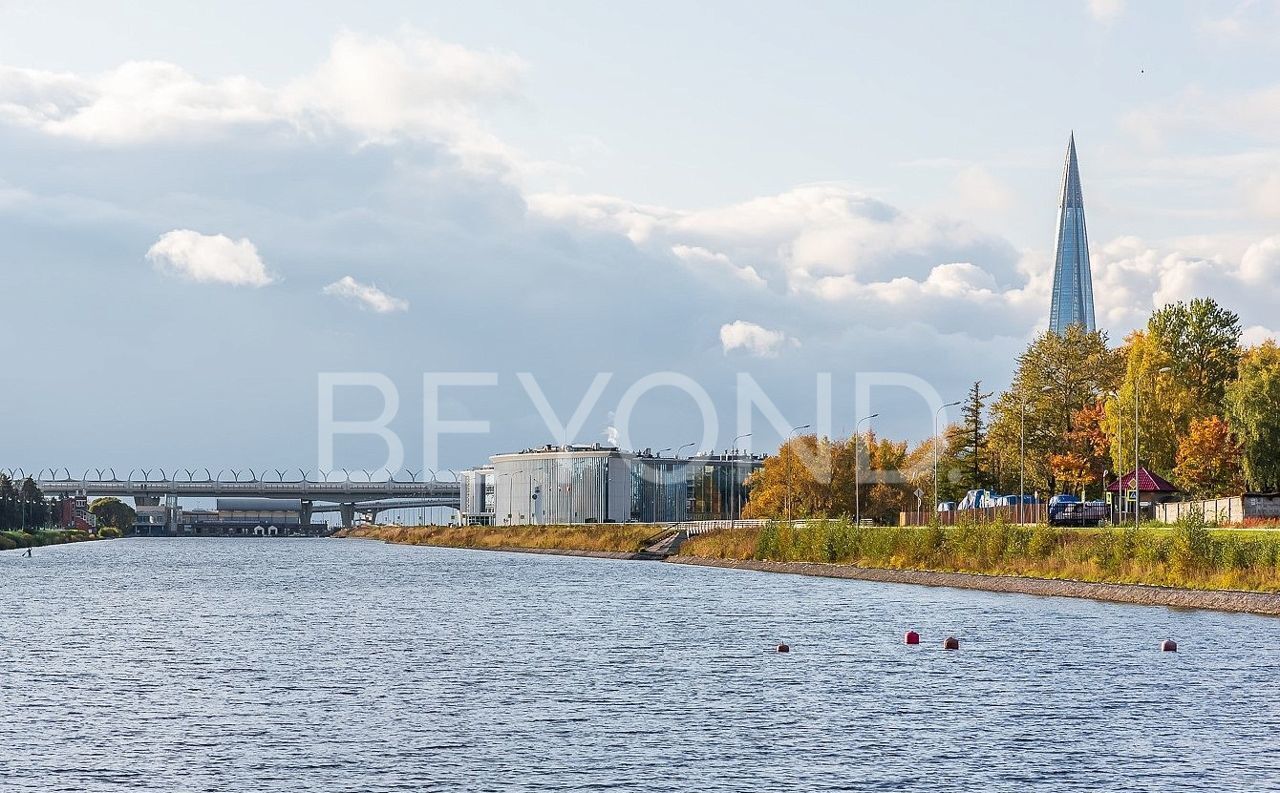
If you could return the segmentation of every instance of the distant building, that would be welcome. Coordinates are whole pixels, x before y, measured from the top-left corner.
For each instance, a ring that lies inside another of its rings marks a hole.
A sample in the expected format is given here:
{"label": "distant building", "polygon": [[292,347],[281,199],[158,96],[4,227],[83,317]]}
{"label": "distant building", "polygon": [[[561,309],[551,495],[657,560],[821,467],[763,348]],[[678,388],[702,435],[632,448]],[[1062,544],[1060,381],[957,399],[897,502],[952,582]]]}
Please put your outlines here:
{"label": "distant building", "polygon": [[1081,184],[1073,133],[1069,140],[1063,174],[1059,205],[1055,246],[1055,261],[1050,316],[1050,330],[1062,335],[1070,325],[1080,325],[1090,332],[1096,329],[1090,259]]}
{"label": "distant building", "polygon": [[89,511],[87,495],[81,492],[74,495],[63,496],[58,502],[58,525],[64,528],[84,530],[91,530],[97,527],[96,517]]}
{"label": "distant building", "polygon": [[490,465],[463,473],[462,516],[463,523],[492,523],[498,525],[608,523],[671,523],[694,519],[732,519],[746,498],[745,478],[763,462],[761,457],[746,455],[702,455],[688,459],[658,456],[649,451],[626,452],[611,446],[599,445],[548,446],[492,456]]}
{"label": "distant building", "polygon": [[170,498],[165,505],[136,505],[137,516],[131,533],[138,535],[229,536],[314,536],[326,534],[329,528],[323,523],[311,523],[309,511],[300,499],[244,498],[221,498],[216,500],[216,509],[184,509],[178,506],[176,498]]}
{"label": "distant building", "polygon": [[460,476],[459,511],[464,525],[491,525],[494,521],[495,507],[494,498],[494,466],[483,466],[462,471]]}

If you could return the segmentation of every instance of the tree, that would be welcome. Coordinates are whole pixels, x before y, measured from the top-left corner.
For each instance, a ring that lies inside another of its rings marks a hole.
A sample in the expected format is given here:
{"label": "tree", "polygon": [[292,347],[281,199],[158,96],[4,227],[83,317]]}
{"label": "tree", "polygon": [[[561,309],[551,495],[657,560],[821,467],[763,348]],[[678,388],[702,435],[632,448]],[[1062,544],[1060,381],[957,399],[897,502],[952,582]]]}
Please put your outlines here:
{"label": "tree", "polygon": [[1274,340],[1268,340],[1261,345],[1244,352],[1240,363],[1238,379],[1226,386],[1224,403],[1228,424],[1243,448],[1243,472],[1249,488],[1256,491],[1280,491],[1280,350]]}
{"label": "tree", "polygon": [[1212,415],[1218,410],[1224,396],[1226,385],[1235,378],[1239,362],[1241,329],[1238,315],[1222,307],[1212,299],[1198,298],[1187,303],[1179,302],[1167,305],[1154,312],[1148,322],[1148,331],[1155,343],[1166,352],[1176,380],[1191,392],[1194,413],[1198,416]]}
{"label": "tree", "polygon": [[[908,459],[906,443],[878,438],[870,431],[856,439],[834,440],[810,435],[793,438],[781,446],[778,454],[765,460],[764,465],[753,473],[748,481],[750,496],[742,515],[749,518],[786,518],[788,499],[792,518],[852,516],[858,506],[855,493],[861,489],[861,510],[864,516],[883,522],[897,518],[897,513],[907,507],[906,493],[910,486],[901,473]],[[863,466],[855,475],[856,455],[861,457]]]}
{"label": "tree", "polygon": [[1026,492],[1057,490],[1057,477],[1050,462],[1050,455],[1069,453],[1069,437],[1077,413],[1086,406],[1096,403],[1100,396],[1115,388],[1120,378],[1122,359],[1117,352],[1109,348],[1105,332],[1090,332],[1075,324],[1062,335],[1048,331],[1035,339],[1018,359],[1018,367],[1009,390],[1001,394],[992,408],[987,440],[997,488],[1012,492],[1018,492],[1023,418],[1025,410]]}
{"label": "tree", "polygon": [[133,526],[137,516],[135,510],[114,497],[100,497],[89,504],[89,510],[96,518],[99,526],[109,526],[123,531]]}
{"label": "tree", "polygon": [[1170,473],[1175,466],[1178,444],[1195,415],[1194,407],[1196,399],[1190,388],[1176,376],[1175,361],[1150,331],[1136,331],[1127,338],[1121,352],[1125,361],[1125,373],[1114,398],[1109,400],[1106,407],[1105,431],[1114,438],[1111,455],[1114,471],[1123,472],[1134,470],[1135,404],[1136,399],[1140,465],[1159,472]]}
{"label": "tree", "polygon": [[1102,427],[1105,416],[1104,403],[1099,401],[1083,407],[1073,415],[1072,428],[1063,436],[1064,450],[1050,455],[1049,464],[1055,478],[1074,489],[1083,490],[1093,483],[1101,483],[1102,474],[1107,465],[1107,456],[1110,449],[1109,437]]}
{"label": "tree", "polygon": [[962,423],[957,427],[949,428],[949,432],[958,433],[959,437],[953,434],[952,438],[958,441],[957,457],[962,466],[962,482],[966,490],[983,488],[987,483],[987,477],[984,468],[987,443],[987,433],[984,418],[986,401],[993,394],[981,392],[981,381],[973,383],[962,406]]}
{"label": "tree", "polygon": [[1179,486],[1195,498],[1209,498],[1240,492],[1244,485],[1241,467],[1241,449],[1227,422],[1217,415],[1205,418],[1192,420],[1188,434],[1180,441],[1174,474]]}

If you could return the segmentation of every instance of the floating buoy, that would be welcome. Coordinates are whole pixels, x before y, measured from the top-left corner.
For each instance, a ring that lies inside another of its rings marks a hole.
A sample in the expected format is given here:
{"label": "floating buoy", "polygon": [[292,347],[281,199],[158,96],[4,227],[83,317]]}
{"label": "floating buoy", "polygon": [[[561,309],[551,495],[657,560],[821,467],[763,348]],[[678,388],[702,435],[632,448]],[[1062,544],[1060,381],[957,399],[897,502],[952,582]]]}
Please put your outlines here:
{"label": "floating buoy", "polygon": [[913,630],[910,630],[905,633],[904,640],[906,645],[918,645],[920,642],[920,637],[919,633]]}
{"label": "floating buoy", "polygon": [[950,636],[943,641],[943,650],[959,650],[959,642],[957,638]]}
{"label": "floating buoy", "polygon": [[782,643],[776,646],[776,651],[779,653],[789,653],[790,649],[789,644]]}
{"label": "floating buoy", "polygon": [[1166,639],[1161,644],[1161,650],[1164,652],[1177,652],[1177,644],[1174,640]]}

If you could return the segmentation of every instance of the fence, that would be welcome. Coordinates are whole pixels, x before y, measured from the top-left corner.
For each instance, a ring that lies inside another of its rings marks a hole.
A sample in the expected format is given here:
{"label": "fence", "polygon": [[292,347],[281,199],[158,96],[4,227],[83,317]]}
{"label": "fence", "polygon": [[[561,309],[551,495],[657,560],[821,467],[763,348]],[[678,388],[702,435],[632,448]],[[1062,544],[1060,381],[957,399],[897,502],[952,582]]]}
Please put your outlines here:
{"label": "fence", "polygon": [[1155,505],[1155,518],[1166,523],[1173,523],[1190,514],[1197,511],[1201,512],[1207,521],[1219,524],[1232,524],[1241,522],[1247,516],[1243,497],[1229,497],[1202,501],[1174,502]]}
{"label": "fence", "polygon": [[972,521],[978,523],[990,523],[998,521],[1015,524],[1019,523],[1034,524],[1047,522],[1048,512],[1047,504],[1026,504],[973,509],[943,511],[935,512],[901,512],[899,526],[915,526],[928,525],[936,521],[942,525],[953,525],[962,521]]}

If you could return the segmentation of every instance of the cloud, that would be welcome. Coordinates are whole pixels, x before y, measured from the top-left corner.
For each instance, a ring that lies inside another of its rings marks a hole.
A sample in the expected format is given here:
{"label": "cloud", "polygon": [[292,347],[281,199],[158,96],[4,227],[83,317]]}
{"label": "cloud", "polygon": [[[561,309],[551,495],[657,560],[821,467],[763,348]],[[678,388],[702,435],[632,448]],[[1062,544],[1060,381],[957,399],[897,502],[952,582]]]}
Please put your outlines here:
{"label": "cloud", "polygon": [[1243,329],[1241,341],[1244,346],[1257,346],[1268,340],[1274,341],[1280,338],[1280,333],[1260,325],[1253,325]]}
{"label": "cloud", "polygon": [[272,283],[277,279],[268,272],[253,243],[245,238],[235,241],[224,235],[205,235],[189,229],[176,229],[163,234],[148,250],[146,257],[157,270],[199,283],[218,283],[231,285],[261,287]]}
{"label": "cloud", "polygon": [[1125,5],[1124,0],[1087,0],[1087,7],[1090,14],[1095,20],[1104,24],[1108,24],[1114,21],[1123,13]]}
{"label": "cloud", "polygon": [[741,320],[722,325],[719,332],[721,344],[725,354],[740,349],[753,357],[768,358],[776,357],[784,346],[788,344],[798,346],[799,342],[789,337],[781,331],[767,329],[759,325]]}
{"label": "cloud", "polygon": [[311,73],[275,88],[241,75],[205,80],[174,64],[156,61],[130,61],[95,76],[0,65],[0,121],[53,135],[105,145],[125,146],[165,140],[205,140],[247,128],[263,128],[283,134],[307,136],[352,135],[359,141],[423,140],[445,144],[465,166],[500,170],[515,167],[515,155],[478,120],[477,108],[489,101],[517,97],[525,64],[514,55],[474,50],[409,31],[394,40],[344,32],[336,37],[326,58]]}
{"label": "cloud", "polygon": [[324,287],[322,291],[324,294],[338,297],[353,302],[363,309],[382,314],[408,311],[409,305],[407,300],[394,297],[384,292],[375,285],[361,283],[348,275]]}
{"label": "cloud", "polygon": [[765,286],[766,282],[752,266],[737,266],[726,254],[714,252],[698,246],[674,245],[671,250],[678,258],[692,266],[696,272],[709,272],[713,275],[720,274],[727,274],[749,285],[759,287]]}
{"label": "cloud", "polygon": [[1099,324],[1113,329],[1126,330],[1143,325],[1152,310],[1172,302],[1210,296],[1226,307],[1240,314],[1243,327],[1266,326],[1274,319],[1274,306],[1280,302],[1280,235],[1264,238],[1247,247],[1240,256],[1231,256],[1217,251],[1211,240],[1203,241],[1203,247],[1161,246],[1131,236],[1114,239],[1092,252],[1094,290]]}

